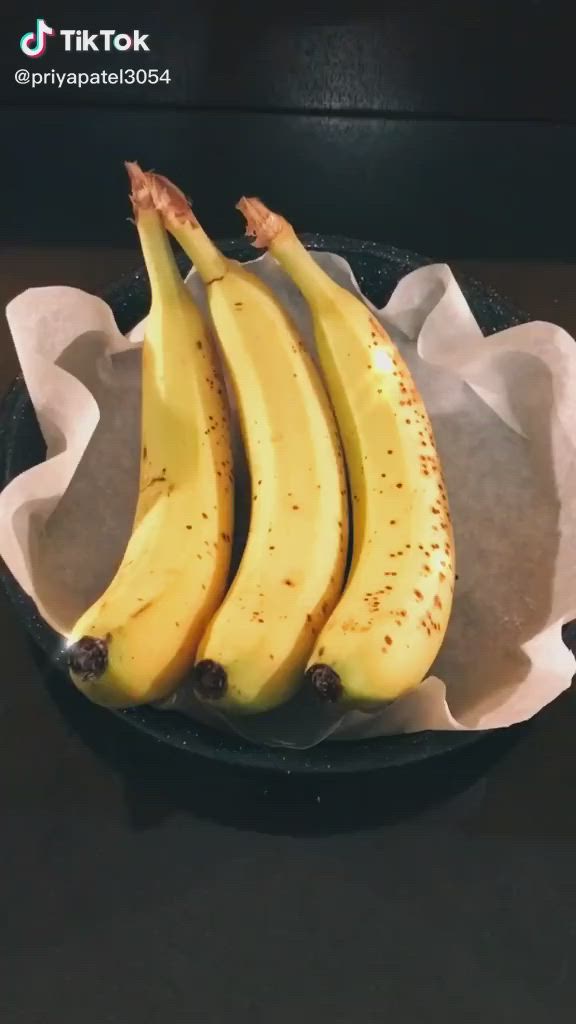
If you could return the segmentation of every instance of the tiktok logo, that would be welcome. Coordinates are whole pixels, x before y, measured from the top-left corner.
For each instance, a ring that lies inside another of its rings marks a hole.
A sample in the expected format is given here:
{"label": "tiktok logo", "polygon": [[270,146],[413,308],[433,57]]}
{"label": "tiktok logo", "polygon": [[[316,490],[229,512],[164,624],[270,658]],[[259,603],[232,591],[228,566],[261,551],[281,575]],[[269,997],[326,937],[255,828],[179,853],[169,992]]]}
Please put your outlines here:
{"label": "tiktok logo", "polygon": [[149,52],[150,48],[148,44],[149,35],[142,32],[138,29],[134,29],[130,32],[118,32],[114,29],[102,29],[92,32],[90,30],[73,28],[56,30],[48,26],[44,19],[37,18],[35,31],[25,33],[20,40],[21,51],[28,57],[37,58],[45,54],[47,37],[59,35],[64,39],[64,51],[81,53],[88,52],[110,52],[114,49],[120,52],[125,52],[129,50]]}
{"label": "tiktok logo", "polygon": [[47,37],[55,35],[56,31],[52,28],[42,19],[38,18],[36,21],[36,27],[35,31],[28,32],[23,35],[20,40],[20,48],[25,55],[31,58],[37,58],[45,54]]}

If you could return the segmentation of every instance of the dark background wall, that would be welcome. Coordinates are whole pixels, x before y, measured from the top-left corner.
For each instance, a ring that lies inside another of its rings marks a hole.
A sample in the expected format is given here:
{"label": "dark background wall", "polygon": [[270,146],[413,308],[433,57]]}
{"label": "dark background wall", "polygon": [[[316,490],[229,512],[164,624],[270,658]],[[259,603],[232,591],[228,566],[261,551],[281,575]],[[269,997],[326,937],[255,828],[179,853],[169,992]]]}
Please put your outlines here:
{"label": "dark background wall", "polygon": [[[382,6],[380,15],[364,13],[361,2],[328,15],[291,9],[291,15],[276,12],[258,17],[242,3],[232,12],[188,3],[185,13],[84,14],[43,9],[40,14],[54,27],[138,29],[149,34],[150,54],[64,53],[61,39],[48,41],[47,53],[39,60],[26,60],[17,46],[21,34],[33,27],[37,11],[0,17],[1,234],[5,241],[50,244],[132,243],[122,160],[135,159],[175,177],[191,196],[210,230],[221,237],[240,231],[233,204],[242,191],[257,193],[284,210],[301,230],[335,231],[380,239],[438,256],[576,256],[576,122],[571,4],[525,0],[522,4],[437,3]],[[169,69],[171,84],[32,88],[14,83],[15,70],[73,72],[112,71],[123,67]]]}

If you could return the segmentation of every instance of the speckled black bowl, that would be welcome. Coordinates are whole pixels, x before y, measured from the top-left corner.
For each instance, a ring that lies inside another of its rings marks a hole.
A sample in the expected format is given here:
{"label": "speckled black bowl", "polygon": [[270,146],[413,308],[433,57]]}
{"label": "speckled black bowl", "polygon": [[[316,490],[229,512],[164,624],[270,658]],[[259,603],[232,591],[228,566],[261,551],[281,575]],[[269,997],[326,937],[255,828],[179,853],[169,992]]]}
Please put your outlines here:
{"label": "speckled black bowl", "polygon": [[[302,751],[262,747],[199,725],[180,715],[142,707],[114,713],[135,729],[171,746],[234,765],[283,772],[318,773],[341,773],[374,770],[411,763],[456,750],[482,738],[482,733],[422,732],[411,735],[350,742],[325,742],[310,750]],[[384,305],[399,280],[408,273],[430,261],[412,253],[376,243],[333,236],[304,235],[303,239],[309,248],[341,254],[348,260],[364,293],[379,307]],[[17,378],[0,406],[0,487],[4,486],[21,472],[43,460],[45,448],[31,403],[22,379]],[[490,289],[472,280],[459,278],[459,282],[477,320],[486,335],[529,319]],[[120,329],[125,333],[146,315],[149,303],[148,281],[145,272],[139,271],[114,284],[103,294],[114,312]],[[61,657],[61,640],[39,617],[34,605],[8,573],[3,569],[3,584],[16,613],[33,639],[54,663]],[[240,260],[254,259],[254,250],[243,238],[222,243],[221,247],[226,254]],[[182,257],[181,268],[187,271],[189,263]]]}

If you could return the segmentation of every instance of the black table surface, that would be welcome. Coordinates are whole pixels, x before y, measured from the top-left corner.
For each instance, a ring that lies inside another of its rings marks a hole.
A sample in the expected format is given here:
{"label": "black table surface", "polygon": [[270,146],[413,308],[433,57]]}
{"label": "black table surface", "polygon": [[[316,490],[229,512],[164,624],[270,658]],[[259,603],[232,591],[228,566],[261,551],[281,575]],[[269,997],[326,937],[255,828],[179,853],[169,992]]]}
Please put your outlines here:
{"label": "black table surface", "polygon": [[[558,1024],[574,1020],[576,977],[571,967],[576,941],[576,698],[571,690],[516,735],[502,734],[454,758],[378,777],[303,781],[237,773],[190,758],[182,759],[140,739],[74,694],[63,680],[50,674],[4,602],[0,600],[1,685],[0,696],[0,1011],[6,1024],[150,1024],[184,1021],[292,1024],[296,1018],[314,1024],[429,1021]],[[30,284],[66,282],[93,290],[139,261],[136,251],[12,248],[0,257],[0,298],[4,301]],[[531,313],[576,331],[576,270],[566,264],[481,261],[457,264],[498,288]],[[0,329],[0,388],[6,387],[16,368],[5,324]]]}

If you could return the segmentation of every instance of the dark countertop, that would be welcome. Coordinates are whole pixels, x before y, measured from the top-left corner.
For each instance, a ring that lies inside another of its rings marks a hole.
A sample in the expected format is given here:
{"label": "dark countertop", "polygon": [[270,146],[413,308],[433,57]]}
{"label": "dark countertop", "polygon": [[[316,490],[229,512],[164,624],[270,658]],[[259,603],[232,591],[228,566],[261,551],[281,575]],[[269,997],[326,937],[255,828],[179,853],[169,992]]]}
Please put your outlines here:
{"label": "dark countertop", "polygon": [[[569,691],[525,730],[480,744],[457,758],[382,777],[335,782],[242,776],[195,759],[180,759],[129,735],[105,713],[88,705],[60,679],[49,676],[3,599],[0,603],[3,684],[0,693],[0,969],[3,1017],[7,1024],[118,1024],[184,1021],[292,1024],[295,1019],[316,1024],[425,1021],[557,1024],[574,1020],[576,977],[571,967],[576,937],[576,803],[576,696]],[[0,256],[0,298],[3,302],[28,285],[68,282],[94,291],[139,261],[135,250],[10,249]],[[501,291],[537,318],[552,319],[576,333],[576,268],[568,265],[485,261],[456,263]],[[0,328],[0,388],[3,392],[16,370],[5,323]]]}

